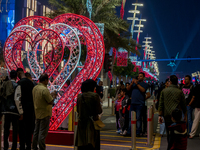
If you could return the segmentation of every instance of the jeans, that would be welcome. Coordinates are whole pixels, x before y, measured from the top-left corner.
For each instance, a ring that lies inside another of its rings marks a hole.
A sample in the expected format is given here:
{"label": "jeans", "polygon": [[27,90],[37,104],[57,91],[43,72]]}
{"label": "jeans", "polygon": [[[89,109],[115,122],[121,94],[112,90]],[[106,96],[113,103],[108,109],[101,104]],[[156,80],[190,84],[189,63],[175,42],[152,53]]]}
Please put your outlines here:
{"label": "jeans", "polygon": [[147,106],[144,106],[142,110],[142,132],[143,134],[147,133]]}
{"label": "jeans", "polygon": [[190,134],[193,122],[192,115],[194,108],[190,107],[192,106],[187,106],[187,120],[188,130]]}
{"label": "jeans", "polygon": [[123,128],[122,131],[127,130],[128,130],[129,126],[129,112],[130,111],[126,110],[125,115],[125,123]]}
{"label": "jeans", "polygon": [[116,127],[118,131],[120,129],[119,122],[119,111],[116,111]]}
{"label": "jeans", "polygon": [[129,113],[129,125],[128,134],[131,134],[131,111],[135,111],[136,113],[136,120],[137,118],[136,127],[136,134],[139,135],[140,135],[140,134],[142,130],[142,110],[144,106],[145,105],[141,105],[131,104],[131,107]]}
{"label": "jeans", "polygon": [[23,119],[24,120],[20,120],[19,123],[19,134],[20,146],[20,150],[31,150],[31,144],[32,138],[34,127],[34,111],[26,112],[24,110]]}
{"label": "jeans", "polygon": [[37,149],[37,144],[39,144],[39,148],[40,150],[44,150],[46,149],[45,140],[47,136],[49,128],[50,118],[50,116],[46,117],[42,119],[36,119],[35,130],[34,129],[33,140],[33,150],[37,150],[38,148]]}
{"label": "jeans", "polygon": [[173,142],[170,136],[169,127],[173,122],[165,122],[166,129],[167,137],[168,145],[167,150],[170,150],[172,146]]}
{"label": "jeans", "polygon": [[16,150],[17,146],[17,139],[18,127],[18,123],[19,117],[18,115],[10,114],[5,114],[4,130],[4,150],[8,150],[9,146],[8,139],[10,131],[10,125],[12,122],[13,130],[13,136],[12,134],[13,139],[12,144],[12,149],[10,150]]}
{"label": "jeans", "polygon": [[[165,122],[162,122],[164,123],[160,124],[160,134],[163,135],[166,133],[165,124]],[[162,119],[164,120],[164,118]]]}

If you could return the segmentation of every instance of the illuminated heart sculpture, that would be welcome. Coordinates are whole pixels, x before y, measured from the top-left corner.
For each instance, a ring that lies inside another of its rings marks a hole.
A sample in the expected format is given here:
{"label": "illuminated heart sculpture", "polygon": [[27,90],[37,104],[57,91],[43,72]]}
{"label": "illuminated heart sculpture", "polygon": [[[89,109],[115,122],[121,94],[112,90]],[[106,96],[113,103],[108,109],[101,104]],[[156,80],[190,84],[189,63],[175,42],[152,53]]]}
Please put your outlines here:
{"label": "illuminated heart sculpture", "polygon": [[[89,19],[83,16],[72,14],[64,14],[52,19],[40,16],[35,16],[27,17],[18,22],[7,39],[4,46],[4,59],[8,70],[15,70],[18,68],[25,68],[22,62],[23,52],[26,52],[26,57],[27,63],[35,79],[38,80],[40,75],[43,73],[47,73],[51,77],[52,81],[50,82],[48,87],[51,91],[55,90],[62,91],[57,98],[56,103],[52,110],[52,116],[50,124],[50,130],[56,130],[68,115],[76,104],[77,96],[80,93],[81,83],[87,79],[96,79],[101,70],[104,59],[105,52],[103,38],[97,26]],[[87,55],[85,63],[81,70],[69,86],[67,87],[65,83],[67,81],[79,64],[81,53],[81,44],[85,44],[87,48]],[[70,51],[68,61],[63,64],[61,69],[58,69],[63,62],[64,50],[66,48]]]}

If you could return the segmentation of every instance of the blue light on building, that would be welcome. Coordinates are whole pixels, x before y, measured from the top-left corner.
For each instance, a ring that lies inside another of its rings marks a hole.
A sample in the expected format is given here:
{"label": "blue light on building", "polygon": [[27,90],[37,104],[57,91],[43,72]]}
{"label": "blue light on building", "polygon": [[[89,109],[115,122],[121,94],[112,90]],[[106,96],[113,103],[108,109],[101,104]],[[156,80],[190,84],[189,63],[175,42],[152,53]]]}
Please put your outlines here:
{"label": "blue light on building", "polygon": [[0,8],[1,6],[0,15],[0,40],[2,43],[3,44],[13,28],[15,23],[15,0],[3,0],[1,1],[0,2]]}

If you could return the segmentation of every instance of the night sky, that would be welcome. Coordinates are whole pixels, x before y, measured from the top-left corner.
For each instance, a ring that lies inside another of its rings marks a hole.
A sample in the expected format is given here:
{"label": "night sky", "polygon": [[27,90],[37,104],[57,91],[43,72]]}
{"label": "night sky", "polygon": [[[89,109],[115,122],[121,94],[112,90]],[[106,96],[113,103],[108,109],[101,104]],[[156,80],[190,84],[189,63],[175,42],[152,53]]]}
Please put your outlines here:
{"label": "night sky", "polygon": [[[142,41],[144,41],[144,37],[148,35],[148,36],[152,37],[152,45],[156,55],[157,59],[165,59],[175,57],[178,52],[180,53],[179,56],[181,58],[185,58],[189,57],[196,58],[200,58],[200,25],[200,0],[138,0],[139,3],[143,3],[144,5],[143,7],[139,7],[140,14],[136,14],[139,18],[142,13],[142,18],[148,20],[145,22],[143,22],[145,28],[142,28],[143,32],[140,37],[140,44],[143,45]],[[185,61],[176,62],[177,66],[175,73],[178,77],[183,77],[188,74],[198,71],[200,71],[200,60],[198,61],[193,61],[189,62]],[[170,62],[158,62],[160,74],[160,81],[164,81],[168,77],[169,77],[172,71],[171,67],[166,66]],[[131,4],[136,2],[136,0],[127,0],[126,2],[124,19],[127,19],[127,17],[132,17],[132,14],[128,13],[128,10],[131,10],[135,8]],[[143,54],[143,50],[140,50],[140,53]],[[136,38],[136,32],[134,37]],[[119,14],[120,7],[118,11]]]}

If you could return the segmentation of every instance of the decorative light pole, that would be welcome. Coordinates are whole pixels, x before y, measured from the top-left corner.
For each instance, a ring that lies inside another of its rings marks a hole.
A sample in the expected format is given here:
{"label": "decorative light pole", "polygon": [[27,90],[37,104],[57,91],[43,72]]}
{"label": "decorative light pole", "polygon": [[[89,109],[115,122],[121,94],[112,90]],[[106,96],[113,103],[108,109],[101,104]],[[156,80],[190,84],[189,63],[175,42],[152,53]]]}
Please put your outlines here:
{"label": "decorative light pole", "polygon": [[[134,30],[133,32],[138,33],[137,36],[137,38],[136,42],[138,45],[139,41],[140,33],[144,32],[140,29],[145,26],[141,23],[143,22],[141,21],[146,22],[146,19],[134,19],[139,21],[139,24],[135,24],[135,27],[138,27],[138,30]],[[137,46],[136,49],[137,51]]]}
{"label": "decorative light pole", "polygon": [[138,6],[143,6],[143,4],[139,3],[137,3],[137,0],[136,1],[136,3],[131,4],[136,7],[135,8],[134,10],[129,10],[129,13],[133,13],[133,17],[128,17],[127,20],[132,20],[131,30],[131,34],[132,34],[130,37],[130,39],[133,38],[134,29],[135,21],[135,20],[139,18],[136,17],[136,14],[139,14],[140,12],[141,11],[137,10]]}
{"label": "decorative light pole", "polygon": [[91,0],[87,0],[86,5],[89,15],[90,20],[91,19],[92,9],[92,4]]}
{"label": "decorative light pole", "polygon": [[[150,49],[154,47],[149,45],[149,44],[153,43],[149,40],[151,40],[151,37],[144,37],[145,41],[143,41],[144,45],[141,46],[146,48],[142,49],[144,50],[144,59],[148,59],[147,54],[147,52],[150,52],[152,50]],[[143,62],[143,67],[145,67],[145,65],[147,69],[147,67],[146,62],[145,64],[145,62]]]}

